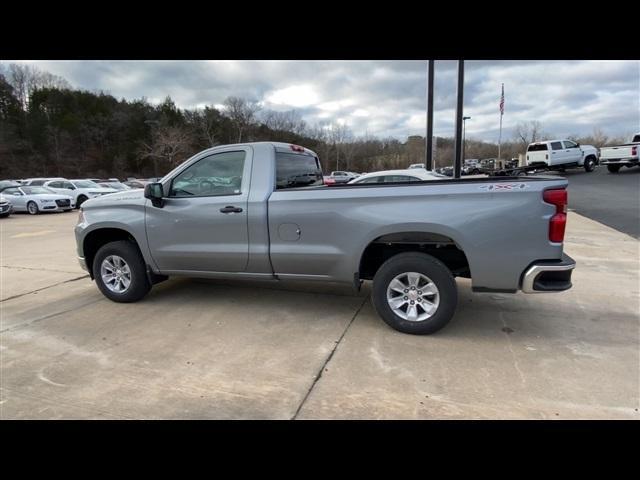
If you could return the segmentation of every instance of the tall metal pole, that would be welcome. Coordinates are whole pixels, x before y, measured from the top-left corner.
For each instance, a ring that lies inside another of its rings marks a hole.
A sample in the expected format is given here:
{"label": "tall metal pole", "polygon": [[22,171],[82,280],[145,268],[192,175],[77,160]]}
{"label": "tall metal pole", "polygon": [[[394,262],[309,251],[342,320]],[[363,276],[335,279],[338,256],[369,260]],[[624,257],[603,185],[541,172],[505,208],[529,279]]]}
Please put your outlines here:
{"label": "tall metal pole", "polygon": [[457,100],[456,113],[455,153],[454,160],[454,178],[460,178],[461,174],[462,158],[462,147],[463,103],[464,77],[464,61],[459,59],[458,64]]}
{"label": "tall metal pole", "polygon": [[428,63],[427,108],[426,131],[426,170],[430,171],[433,170],[433,101],[434,79],[434,60],[429,60]]}
{"label": "tall metal pole", "polygon": [[471,119],[471,117],[469,116],[463,116],[463,138],[462,143],[463,143],[462,147],[462,151],[463,163],[466,157],[465,155],[466,145],[466,133],[465,135],[466,129],[466,120]]}
{"label": "tall metal pole", "polygon": [[498,154],[498,161],[500,161],[501,157],[501,145],[502,127],[502,123],[504,108],[504,83],[502,83],[502,90],[500,108],[500,129],[499,133]]}

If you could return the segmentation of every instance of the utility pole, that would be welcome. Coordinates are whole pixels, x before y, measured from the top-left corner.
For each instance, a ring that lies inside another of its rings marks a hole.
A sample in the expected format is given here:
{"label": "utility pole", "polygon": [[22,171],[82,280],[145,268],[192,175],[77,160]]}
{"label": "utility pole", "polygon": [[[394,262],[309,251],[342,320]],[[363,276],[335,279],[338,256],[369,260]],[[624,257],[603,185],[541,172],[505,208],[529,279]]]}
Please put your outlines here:
{"label": "utility pole", "polygon": [[466,130],[466,120],[471,119],[471,117],[469,116],[464,116],[463,119],[463,141],[462,150],[463,162],[466,157],[465,158],[466,140],[465,134]]}
{"label": "utility pole", "polygon": [[456,127],[455,142],[454,146],[455,150],[454,163],[454,171],[453,178],[460,178],[461,174],[462,156],[462,142],[463,110],[464,73],[464,61],[459,59],[458,64],[457,99],[456,110]]}
{"label": "utility pole", "polygon": [[426,170],[431,171],[433,170],[433,101],[434,79],[434,60],[429,60],[428,65],[427,99],[426,139],[426,160],[425,164]]}

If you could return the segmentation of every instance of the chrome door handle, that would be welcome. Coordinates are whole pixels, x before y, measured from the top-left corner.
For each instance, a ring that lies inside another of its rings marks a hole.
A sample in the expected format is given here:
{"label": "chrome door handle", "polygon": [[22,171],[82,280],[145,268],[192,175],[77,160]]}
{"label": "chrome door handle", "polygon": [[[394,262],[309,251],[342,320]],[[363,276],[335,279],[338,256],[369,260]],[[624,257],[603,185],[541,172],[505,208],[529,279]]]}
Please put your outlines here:
{"label": "chrome door handle", "polygon": [[239,213],[243,211],[243,209],[239,207],[231,206],[225,206],[227,207],[220,208],[220,212],[225,213]]}

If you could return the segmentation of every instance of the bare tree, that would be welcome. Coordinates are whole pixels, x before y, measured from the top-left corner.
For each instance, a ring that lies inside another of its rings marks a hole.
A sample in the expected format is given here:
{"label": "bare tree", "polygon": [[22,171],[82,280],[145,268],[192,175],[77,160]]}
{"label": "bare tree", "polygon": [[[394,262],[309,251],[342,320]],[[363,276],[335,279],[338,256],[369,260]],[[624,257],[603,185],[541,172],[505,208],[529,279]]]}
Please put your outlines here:
{"label": "bare tree", "polygon": [[192,124],[194,130],[200,139],[205,142],[208,147],[213,147],[219,144],[217,138],[219,134],[220,116],[219,112],[214,108],[205,105],[204,111],[196,110],[193,111],[185,110],[184,114],[188,122]]}
{"label": "bare tree", "polygon": [[257,102],[251,101],[238,97],[230,96],[224,102],[225,109],[224,114],[228,116],[238,131],[238,143],[242,141],[242,137],[248,128],[255,123],[257,113],[261,108]]}
{"label": "bare tree", "polygon": [[39,69],[36,67],[26,64],[10,64],[7,73],[7,79],[12,86],[16,97],[25,111],[28,107],[29,100],[33,92],[37,89],[47,88],[70,89],[70,85],[64,78]]}
{"label": "bare tree", "polygon": [[515,140],[521,143],[525,150],[529,144],[543,139],[546,135],[542,129],[542,124],[538,121],[530,121],[528,122],[518,123],[514,129],[514,136]]}
{"label": "bare tree", "polygon": [[307,128],[306,122],[305,122],[297,111],[293,110],[283,112],[279,112],[271,110],[267,110],[262,116],[262,120],[265,125],[271,129],[277,131],[282,131],[291,132],[297,135],[303,135]]}
{"label": "bare tree", "polygon": [[152,133],[152,139],[151,143],[143,142],[140,153],[142,158],[152,158],[154,166],[154,175],[158,177],[158,160],[163,160],[171,168],[177,165],[184,155],[190,153],[191,149],[192,139],[189,132],[177,127],[163,125],[156,128]]}

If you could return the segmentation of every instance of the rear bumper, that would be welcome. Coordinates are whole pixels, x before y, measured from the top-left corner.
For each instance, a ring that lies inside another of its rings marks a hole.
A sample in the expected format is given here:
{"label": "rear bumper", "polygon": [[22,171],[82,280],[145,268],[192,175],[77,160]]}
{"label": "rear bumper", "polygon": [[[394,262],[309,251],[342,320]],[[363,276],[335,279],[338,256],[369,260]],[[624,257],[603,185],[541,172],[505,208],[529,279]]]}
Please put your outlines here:
{"label": "rear bumper", "polygon": [[533,263],[524,271],[521,286],[521,290],[525,293],[542,293],[564,291],[572,288],[571,278],[572,272],[576,265],[575,261],[567,255],[563,253],[563,259],[555,261],[538,261]]}
{"label": "rear bumper", "polygon": [[600,162],[601,165],[622,165],[631,166],[640,164],[640,159],[636,158],[624,158],[620,159],[601,159]]}

